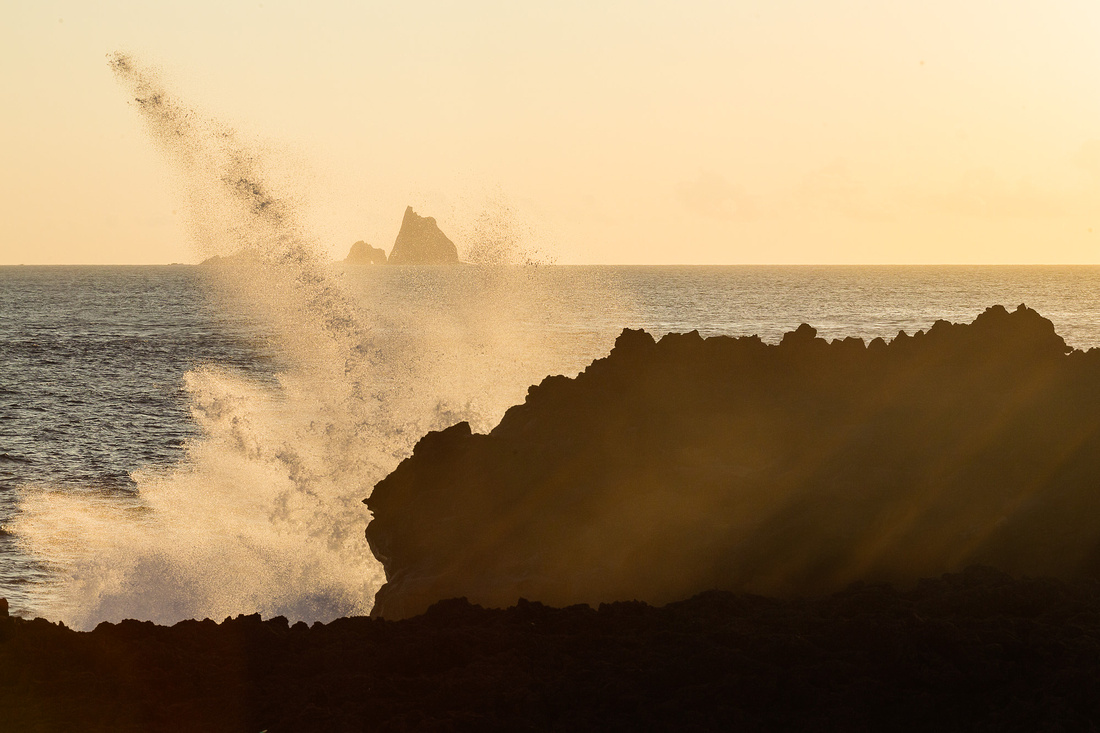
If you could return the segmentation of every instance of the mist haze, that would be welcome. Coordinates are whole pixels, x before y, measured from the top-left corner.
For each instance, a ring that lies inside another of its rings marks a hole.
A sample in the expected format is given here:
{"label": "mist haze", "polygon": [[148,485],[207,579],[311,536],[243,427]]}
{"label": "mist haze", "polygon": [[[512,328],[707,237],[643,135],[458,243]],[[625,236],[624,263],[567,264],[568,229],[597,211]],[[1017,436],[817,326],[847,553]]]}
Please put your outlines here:
{"label": "mist haze", "polygon": [[16,1],[2,47],[9,107],[0,128],[8,140],[0,213],[8,223],[0,263],[197,263],[178,189],[120,98],[103,57],[121,49],[160,67],[180,94],[268,150],[274,174],[302,193],[302,214],[329,259],[340,259],[355,240],[390,246],[406,204],[435,217],[463,250],[471,244],[461,237],[501,195],[529,222],[529,244],[552,249],[561,263],[657,264],[818,263],[1096,263],[1100,110],[1095,37],[1100,20],[1092,3],[839,2],[721,3],[404,3],[399,7],[197,2],[186,9],[110,2],[91,9],[72,1],[47,5]]}

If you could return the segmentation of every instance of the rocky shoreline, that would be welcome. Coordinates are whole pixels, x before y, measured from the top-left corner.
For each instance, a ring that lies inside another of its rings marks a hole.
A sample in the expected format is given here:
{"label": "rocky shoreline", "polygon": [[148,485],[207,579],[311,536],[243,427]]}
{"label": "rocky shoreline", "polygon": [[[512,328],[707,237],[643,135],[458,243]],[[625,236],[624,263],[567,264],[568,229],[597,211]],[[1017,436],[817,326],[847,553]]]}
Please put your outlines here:
{"label": "rocky shoreline", "polygon": [[421,438],[412,455],[375,486],[366,503],[374,516],[365,533],[387,576],[371,614],[396,619],[421,613],[437,600],[459,596],[489,607],[507,607],[522,597],[558,606],[636,598],[658,606],[713,588],[772,596],[820,595],[841,590],[856,581],[884,581],[904,585],[976,564],[997,567],[1016,576],[1099,579],[1100,565],[1100,350],[1072,351],[1043,316],[1022,305],[1013,311],[992,306],[966,325],[938,321],[927,330],[891,340],[823,339],[806,323],[772,346],[755,337],[702,339],[697,332],[655,338],[642,331],[624,330],[608,357],[596,361],[575,378],[548,376],[488,434],[475,434],[465,422]]}
{"label": "rocky shoreline", "polygon": [[15,731],[209,731],[774,730],[1087,730],[1100,721],[1100,587],[1043,579],[1014,579],[990,568],[974,567],[900,591],[883,584],[856,584],[836,594],[806,599],[780,599],[713,591],[659,608],[635,601],[558,609],[526,601],[505,610],[482,609],[461,599],[439,602],[422,615],[396,622],[362,617],[312,625],[246,615],[215,622],[185,621],[168,628],[137,620],[101,625],[91,632],[75,632],[59,624],[0,616],[0,729]]}
{"label": "rocky shoreline", "polygon": [[371,615],[309,625],[255,615],[162,626],[131,620],[80,633],[46,620],[13,618],[0,600],[0,731],[361,731],[1090,730],[1100,728],[1100,573],[1100,350],[1072,351],[1042,316],[1022,306],[1011,312],[995,306],[967,325],[937,322],[928,332],[865,344],[857,338],[826,342],[804,325],[773,347],[753,338],[730,339],[624,331],[612,353],[575,378],[548,377],[488,435],[473,434],[465,423],[428,435],[366,501],[374,516],[366,535],[388,575]]}

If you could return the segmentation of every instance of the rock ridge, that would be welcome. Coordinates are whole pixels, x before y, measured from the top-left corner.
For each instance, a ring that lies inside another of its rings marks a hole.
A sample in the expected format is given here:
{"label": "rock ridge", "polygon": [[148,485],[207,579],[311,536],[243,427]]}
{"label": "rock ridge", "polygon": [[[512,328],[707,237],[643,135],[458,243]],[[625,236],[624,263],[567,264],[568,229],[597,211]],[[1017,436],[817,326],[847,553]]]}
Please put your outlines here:
{"label": "rock ridge", "polygon": [[409,205],[405,211],[400,229],[389,256],[388,264],[400,265],[413,264],[419,265],[442,264],[458,264],[459,260],[456,246],[439,228],[434,217],[420,217]]}
{"label": "rock ridge", "polygon": [[966,325],[938,321],[926,331],[864,342],[856,337],[825,342],[805,323],[773,347],[754,336],[701,338],[697,332],[654,337],[626,328],[607,357],[597,360],[575,378],[548,376],[487,435],[473,434],[466,422],[427,435],[365,501],[374,516],[366,532],[372,551],[385,567],[387,582],[377,594],[374,614],[393,619],[417,614],[444,597],[463,596],[481,605],[504,607],[522,597],[556,605],[636,599],[659,604],[712,588],[783,596],[833,591],[855,581],[907,582],[981,562],[1021,574],[1076,578],[1100,575],[1100,350],[1071,351],[1049,321],[1023,305],[1012,312],[994,305]]}
{"label": "rock ridge", "polygon": [[721,731],[730,730],[1089,730],[1100,715],[1097,640],[1100,636],[1099,586],[1044,579],[1015,579],[988,567],[923,580],[908,592],[881,584],[855,584],[827,597],[782,600],[713,590],[660,607],[628,601],[557,608],[524,599],[505,610],[490,610],[460,598],[436,602],[421,616],[398,622],[358,617],[311,625],[243,615],[223,621],[184,621],[169,627],[134,621],[100,625],[92,632],[76,632],[40,619],[0,618],[0,709],[4,731],[254,731],[613,730]]}

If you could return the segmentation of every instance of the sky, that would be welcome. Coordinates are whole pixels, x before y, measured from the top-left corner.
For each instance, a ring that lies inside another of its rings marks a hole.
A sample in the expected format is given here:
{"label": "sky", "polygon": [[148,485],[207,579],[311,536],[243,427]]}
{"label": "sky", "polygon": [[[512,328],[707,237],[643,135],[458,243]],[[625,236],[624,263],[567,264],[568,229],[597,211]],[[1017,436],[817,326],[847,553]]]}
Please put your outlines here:
{"label": "sky", "polygon": [[495,1],[311,2],[6,0],[0,25],[0,222],[0,264],[148,264],[200,261],[187,208],[186,184],[156,147],[106,59],[119,50],[158,70],[162,82],[201,114],[234,128],[287,197],[296,202],[312,238],[333,258],[342,258],[357,239],[390,250],[406,205],[435,218],[462,251],[500,230],[539,256],[563,264],[1100,264],[1100,4],[1092,0],[871,0]]}

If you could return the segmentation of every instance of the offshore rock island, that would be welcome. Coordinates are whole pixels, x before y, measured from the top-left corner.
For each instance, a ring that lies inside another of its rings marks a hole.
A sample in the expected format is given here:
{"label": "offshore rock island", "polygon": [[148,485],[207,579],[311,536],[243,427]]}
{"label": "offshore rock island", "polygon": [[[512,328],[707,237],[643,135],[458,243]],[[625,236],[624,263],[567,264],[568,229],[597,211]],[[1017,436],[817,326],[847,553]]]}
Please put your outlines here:
{"label": "offshore rock island", "polygon": [[386,264],[387,258],[384,250],[380,248],[376,248],[368,244],[364,241],[360,240],[353,244],[344,262],[348,264]]}
{"label": "offshore rock island", "polygon": [[787,596],[836,592],[854,581],[886,581],[903,585],[979,563],[1012,573],[1072,580],[1100,576],[1100,350],[1071,351],[1047,319],[1022,305],[1012,313],[997,305],[966,326],[938,320],[928,331],[865,344],[855,337],[826,343],[805,323],[773,347],[754,337],[701,339],[697,333],[667,335],[658,342],[642,331],[624,330],[608,357],[595,362],[576,378],[550,377],[530,389],[525,403],[510,409],[489,435],[472,434],[466,422],[426,436],[365,501],[374,517],[365,531],[373,552],[385,567],[387,582],[377,594],[373,615],[394,619],[417,615],[442,598],[463,597],[484,606],[507,607],[524,598],[557,606],[631,600],[663,605],[710,589]]}
{"label": "offshore rock island", "polygon": [[388,258],[383,248],[376,248],[363,241],[354,243],[343,263],[358,265],[388,264],[401,265],[439,265],[460,264],[456,245],[439,229],[434,217],[421,217],[409,205],[405,211],[400,229]]}
{"label": "offshore rock island", "polygon": [[439,228],[434,217],[420,217],[409,205],[405,211],[400,229],[388,259],[388,264],[402,265],[407,264],[458,264],[459,260],[456,246]]}

